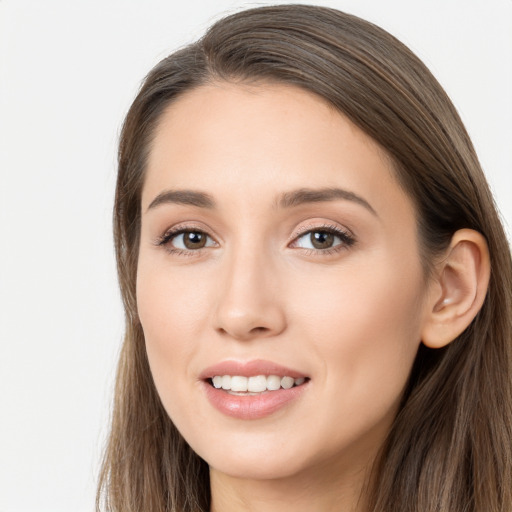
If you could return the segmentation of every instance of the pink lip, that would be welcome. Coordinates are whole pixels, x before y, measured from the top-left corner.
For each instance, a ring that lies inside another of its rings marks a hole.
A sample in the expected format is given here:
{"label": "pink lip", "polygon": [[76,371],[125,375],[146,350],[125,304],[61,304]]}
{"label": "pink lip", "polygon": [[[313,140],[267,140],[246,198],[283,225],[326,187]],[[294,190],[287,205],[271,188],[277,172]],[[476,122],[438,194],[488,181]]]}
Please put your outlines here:
{"label": "pink lip", "polygon": [[264,392],[256,395],[233,395],[224,390],[214,388],[208,380],[217,375],[236,375],[248,377],[258,375],[267,375],[289,376],[295,378],[307,377],[303,373],[268,361],[260,360],[254,360],[248,362],[226,361],[207,368],[200,375],[204,391],[211,405],[225,415],[240,419],[251,420],[262,418],[270,415],[301,396],[308,387],[309,379],[302,385],[290,388]]}
{"label": "pink lip", "polygon": [[250,376],[263,375],[270,376],[268,375],[288,376],[295,378],[307,377],[306,375],[297,371],[269,361],[261,360],[253,360],[245,362],[228,360],[206,368],[198,377],[202,380],[206,380],[218,375],[234,375],[250,377]]}

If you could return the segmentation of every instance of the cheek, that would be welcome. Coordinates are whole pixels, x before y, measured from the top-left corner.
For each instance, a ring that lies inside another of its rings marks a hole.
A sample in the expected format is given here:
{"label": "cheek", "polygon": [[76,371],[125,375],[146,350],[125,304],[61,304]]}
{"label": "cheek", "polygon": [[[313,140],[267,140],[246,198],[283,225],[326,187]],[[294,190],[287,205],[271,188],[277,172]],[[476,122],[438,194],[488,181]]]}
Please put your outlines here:
{"label": "cheek", "polygon": [[[392,424],[420,342],[421,308],[421,271],[402,269],[396,273],[387,265],[373,265],[351,269],[334,280],[310,275],[310,294],[295,292],[293,297],[300,297],[300,303],[296,303],[296,318],[301,318],[300,327],[301,338],[309,340],[311,359],[324,369],[318,373],[315,386],[322,391],[319,395],[315,414],[318,431],[311,431],[310,438],[317,448],[318,458],[326,450],[341,446],[361,446],[358,440],[381,442]],[[333,288],[332,282],[340,283]]]}
{"label": "cheek", "polygon": [[[294,297],[301,297],[300,311],[296,315],[303,318],[301,330],[309,340],[313,340],[316,356],[325,366],[325,383],[334,394],[336,387],[341,400],[350,400],[352,405],[372,403],[381,395],[383,408],[395,403],[402,391],[407,379],[420,342],[422,314],[421,302],[422,292],[422,270],[415,264],[408,265],[403,262],[401,267],[394,267],[387,262],[377,260],[371,265],[362,265],[347,269],[340,275],[327,281],[320,276],[310,275],[311,287],[315,293],[294,293]],[[332,287],[333,282],[340,283]]]}
{"label": "cheek", "polygon": [[188,375],[190,361],[199,348],[199,340],[205,322],[204,313],[207,302],[207,289],[198,285],[198,280],[178,279],[167,269],[161,269],[143,261],[139,265],[137,287],[137,301],[139,316],[143,328],[149,362],[154,381],[166,409],[176,394],[169,391],[179,389],[180,383],[190,380],[183,378],[184,371]]}
{"label": "cheek", "polygon": [[362,286],[360,281],[354,282],[345,279],[345,292],[333,293],[317,299],[312,309],[313,315],[317,318],[317,323],[324,332],[321,338],[326,340],[325,347],[330,351],[344,351],[343,347],[345,343],[355,356],[360,352],[372,350],[394,357],[392,348],[407,350],[408,345],[416,347],[418,343],[420,311],[416,289],[409,289],[408,285],[400,286],[386,275],[375,278],[369,287]]}

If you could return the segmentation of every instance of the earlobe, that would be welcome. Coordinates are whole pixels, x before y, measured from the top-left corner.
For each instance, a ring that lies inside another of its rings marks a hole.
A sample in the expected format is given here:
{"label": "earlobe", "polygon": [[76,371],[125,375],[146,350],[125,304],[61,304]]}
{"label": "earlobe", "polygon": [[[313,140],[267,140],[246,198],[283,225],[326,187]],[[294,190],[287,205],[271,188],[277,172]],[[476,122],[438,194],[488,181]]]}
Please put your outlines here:
{"label": "earlobe", "polygon": [[455,339],[468,327],[483,305],[487,291],[490,274],[490,263],[488,247],[485,238],[476,231],[468,229],[461,229],[454,234],[444,257],[437,267],[435,281],[432,285],[432,292],[427,305],[427,312],[422,331],[422,343],[431,348],[440,348],[445,346]]}

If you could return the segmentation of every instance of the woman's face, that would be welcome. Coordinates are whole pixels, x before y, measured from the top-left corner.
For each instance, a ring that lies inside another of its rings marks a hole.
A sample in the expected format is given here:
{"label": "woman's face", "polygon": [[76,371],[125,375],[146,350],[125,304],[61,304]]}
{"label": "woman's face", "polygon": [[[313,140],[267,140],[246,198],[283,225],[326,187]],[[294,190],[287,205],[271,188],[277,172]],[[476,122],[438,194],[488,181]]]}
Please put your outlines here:
{"label": "woman's face", "polygon": [[315,95],[287,85],[245,86],[221,83],[198,88],[177,100],[163,115],[151,149],[142,198],[142,222],[136,296],[152,374],[165,409],[188,443],[217,472],[247,478],[280,478],[308,472],[331,475],[334,469],[358,472],[372,459],[388,433],[420,342],[423,319],[427,309],[427,291],[418,250],[416,223],[412,204],[395,179],[388,159],[371,139]]}

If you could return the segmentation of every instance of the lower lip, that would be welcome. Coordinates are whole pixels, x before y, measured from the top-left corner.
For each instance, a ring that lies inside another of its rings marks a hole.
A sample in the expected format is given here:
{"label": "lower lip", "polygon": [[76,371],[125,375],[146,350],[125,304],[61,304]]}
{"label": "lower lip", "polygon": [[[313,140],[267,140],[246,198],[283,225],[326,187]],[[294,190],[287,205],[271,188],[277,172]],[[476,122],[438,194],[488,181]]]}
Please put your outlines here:
{"label": "lower lip", "polygon": [[302,395],[308,384],[307,383],[287,389],[281,389],[274,391],[269,391],[256,395],[233,395],[224,390],[215,388],[209,382],[204,382],[205,392],[211,404],[218,410],[225,415],[240,419],[249,420],[262,418],[271,415]]}

